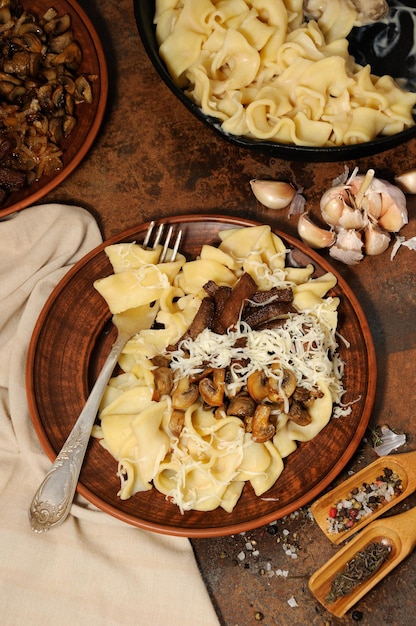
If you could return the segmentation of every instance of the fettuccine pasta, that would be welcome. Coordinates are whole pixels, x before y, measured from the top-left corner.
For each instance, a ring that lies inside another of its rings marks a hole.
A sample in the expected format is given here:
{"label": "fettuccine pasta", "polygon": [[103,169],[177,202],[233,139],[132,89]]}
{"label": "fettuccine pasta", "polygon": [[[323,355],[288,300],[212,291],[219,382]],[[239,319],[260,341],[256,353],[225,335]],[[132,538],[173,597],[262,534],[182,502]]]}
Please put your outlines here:
{"label": "fettuccine pasta", "polygon": [[416,100],[416,94],[402,90],[389,75],[380,77],[372,75],[370,66],[360,67],[349,54],[347,36],[357,20],[357,11],[349,0],[334,0],[316,3],[310,0],[311,8],[319,8],[316,19],[304,19],[303,0],[184,0],[156,0],[155,25],[160,55],[174,81],[205,114],[218,119],[222,130],[228,134],[303,146],[336,146],[370,141],[380,135],[390,135],[400,132],[414,124],[412,113]]}
{"label": "fettuccine pasta", "polygon": [[[220,231],[220,246],[203,245],[198,259],[186,262],[180,254],[175,262],[158,263],[159,251],[143,251],[136,243],[122,243],[105,248],[115,273],[95,282],[95,287],[106,300],[111,311],[119,313],[132,307],[156,306],[155,325],[142,330],[127,343],[119,359],[122,372],[111,379],[104,395],[99,412],[99,423],[92,432],[119,463],[120,499],[126,499],[138,492],[156,488],[183,511],[190,510],[207,511],[220,507],[231,513],[248,481],[259,497],[275,484],[284,468],[284,458],[296,450],[299,442],[310,440],[318,434],[336,412],[344,392],[342,384],[343,364],[338,355],[336,338],[338,298],[329,294],[337,281],[332,272],[313,278],[314,266],[292,267],[286,264],[287,251],[284,242],[265,225]],[[207,303],[211,303],[210,289],[230,295],[224,310],[227,316],[232,300],[245,282],[252,288],[251,296],[242,298],[235,322],[221,331],[216,327],[221,311],[193,336],[193,330]],[[262,315],[285,297],[282,307],[266,324],[254,321],[250,315]],[[236,410],[235,400],[251,402],[252,412]],[[299,421],[292,409],[298,408],[306,422]],[[167,388],[161,386],[162,375],[172,384]]]}

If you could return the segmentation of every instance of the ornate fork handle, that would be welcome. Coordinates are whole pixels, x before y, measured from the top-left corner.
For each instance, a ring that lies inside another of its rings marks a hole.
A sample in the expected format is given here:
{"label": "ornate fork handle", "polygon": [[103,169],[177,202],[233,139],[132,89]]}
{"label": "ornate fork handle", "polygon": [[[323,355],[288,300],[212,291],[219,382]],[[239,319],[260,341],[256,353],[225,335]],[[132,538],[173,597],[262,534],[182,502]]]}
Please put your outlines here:
{"label": "ornate fork handle", "polygon": [[35,494],[29,509],[29,518],[32,529],[36,532],[44,532],[62,523],[69,513],[77,486],[79,476],[94,422],[103,393],[116,364],[119,354],[130,337],[120,332],[115,341],[85,405],[65,443]]}

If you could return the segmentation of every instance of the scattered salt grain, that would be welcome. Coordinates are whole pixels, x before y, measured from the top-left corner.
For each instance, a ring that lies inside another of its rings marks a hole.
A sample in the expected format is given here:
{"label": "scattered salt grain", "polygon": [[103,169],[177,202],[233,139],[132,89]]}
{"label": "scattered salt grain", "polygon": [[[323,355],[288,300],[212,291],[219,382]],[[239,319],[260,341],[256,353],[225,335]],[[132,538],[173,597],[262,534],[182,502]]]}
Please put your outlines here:
{"label": "scattered salt grain", "polygon": [[242,551],[237,555],[237,559],[241,561],[245,560],[246,555],[245,555],[244,551]]}
{"label": "scattered salt grain", "polygon": [[289,573],[289,571],[287,570],[278,569],[275,573],[276,573],[276,576],[287,577]]}
{"label": "scattered salt grain", "polygon": [[299,605],[293,595],[287,602],[290,607],[293,608],[298,607]]}

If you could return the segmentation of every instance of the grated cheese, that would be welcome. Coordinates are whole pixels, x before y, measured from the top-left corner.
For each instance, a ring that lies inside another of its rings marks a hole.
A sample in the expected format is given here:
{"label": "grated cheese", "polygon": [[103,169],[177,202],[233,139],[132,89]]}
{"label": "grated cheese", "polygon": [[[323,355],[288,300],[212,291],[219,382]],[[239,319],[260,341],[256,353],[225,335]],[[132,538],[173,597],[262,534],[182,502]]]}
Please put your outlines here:
{"label": "grated cheese", "polygon": [[241,322],[238,328],[221,335],[205,328],[194,340],[188,338],[182,341],[176,350],[170,353],[171,359],[170,365],[177,379],[198,374],[208,367],[220,369],[230,367],[231,381],[226,383],[226,392],[229,397],[234,396],[246,383],[249,376],[256,371],[264,371],[270,376],[279,377],[270,370],[272,363],[279,363],[283,368],[292,370],[295,375],[298,385],[311,389],[320,381],[324,381],[330,389],[334,404],[339,402],[344,392],[341,382],[344,364],[336,353],[338,346],[334,329],[327,322],[318,308],[312,312],[291,315],[281,328],[258,330],[252,330],[246,323]]}

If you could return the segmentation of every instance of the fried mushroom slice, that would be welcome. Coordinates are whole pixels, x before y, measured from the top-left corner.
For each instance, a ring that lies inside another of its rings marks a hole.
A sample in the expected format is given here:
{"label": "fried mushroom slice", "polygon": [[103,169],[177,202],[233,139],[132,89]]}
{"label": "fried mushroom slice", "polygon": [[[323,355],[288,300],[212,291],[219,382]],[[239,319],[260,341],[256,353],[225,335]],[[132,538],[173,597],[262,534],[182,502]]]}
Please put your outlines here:
{"label": "fried mushroom slice", "polygon": [[290,419],[300,426],[306,426],[311,423],[312,419],[307,409],[303,407],[301,403],[294,399],[291,403],[289,410],[289,415]]}
{"label": "fried mushroom slice", "polygon": [[250,396],[258,403],[262,401],[267,397],[268,393],[268,379],[264,371],[257,370],[248,377],[246,382],[247,390]]}
{"label": "fried mushroom slice", "polygon": [[259,404],[256,408],[251,425],[251,435],[253,440],[257,443],[263,443],[273,438],[276,429],[274,425],[269,421],[271,409],[270,405],[263,404]]}
{"label": "fried mushroom slice", "polygon": [[173,409],[178,409],[184,411],[197,401],[199,394],[198,386],[195,384],[191,384],[188,377],[184,377],[178,381],[172,393],[172,405]]}
{"label": "fried mushroom slice", "polygon": [[221,369],[215,368],[212,373],[212,377],[204,377],[199,383],[199,392],[204,403],[212,407],[217,407],[222,406],[224,401],[225,381],[225,369]]}
{"label": "fried mushroom slice", "polygon": [[174,408],[171,415],[168,427],[170,431],[174,437],[179,437],[183,428],[185,420],[185,412]]}
{"label": "fried mushroom slice", "polygon": [[173,388],[174,383],[172,370],[168,367],[164,366],[160,366],[153,370],[154,386],[154,391],[152,399],[159,402],[163,395],[170,395]]}
{"label": "fried mushroom slice", "polygon": [[254,399],[249,395],[245,393],[241,393],[231,399],[228,406],[226,411],[227,415],[239,417],[240,419],[244,420],[249,417],[253,416],[257,405]]}
{"label": "fried mushroom slice", "polygon": [[293,371],[292,371],[287,368],[281,368],[280,363],[273,363],[271,366],[271,370],[279,376],[279,378],[269,377],[268,382],[268,390],[267,397],[272,402],[278,402],[290,398],[296,389],[296,377]]}

